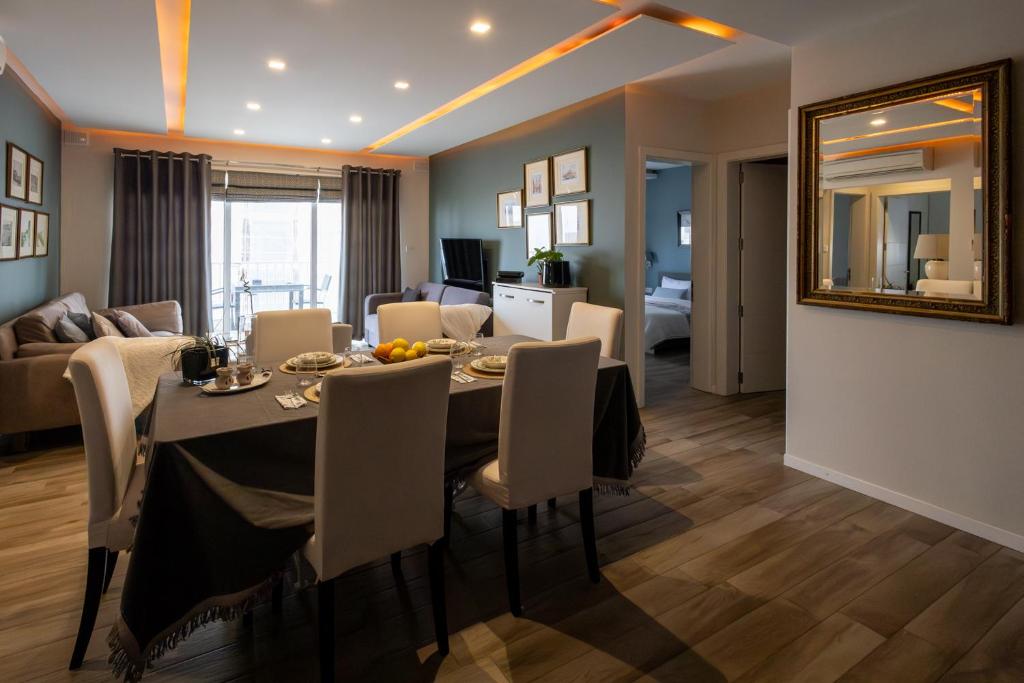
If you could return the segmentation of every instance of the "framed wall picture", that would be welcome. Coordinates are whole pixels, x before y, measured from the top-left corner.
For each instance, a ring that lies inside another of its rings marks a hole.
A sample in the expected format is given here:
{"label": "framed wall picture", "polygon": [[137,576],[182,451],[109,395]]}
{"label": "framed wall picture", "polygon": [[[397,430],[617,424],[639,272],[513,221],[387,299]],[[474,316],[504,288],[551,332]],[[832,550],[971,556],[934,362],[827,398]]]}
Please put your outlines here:
{"label": "framed wall picture", "polygon": [[36,212],[35,217],[34,257],[44,257],[48,255],[48,224],[49,214],[42,212]]}
{"label": "framed wall picture", "polygon": [[497,228],[518,228],[523,227],[522,215],[523,207],[523,189],[497,193]]}
{"label": "framed wall picture", "polygon": [[546,206],[550,203],[549,159],[545,158],[524,164],[525,207],[533,207]]}
{"label": "framed wall picture", "polygon": [[555,246],[589,246],[591,242],[590,219],[590,200],[581,200],[556,204],[554,208],[555,218]]}
{"label": "framed wall picture", "polygon": [[28,154],[23,150],[12,143],[7,142],[7,162],[6,195],[11,198],[22,200],[26,200],[27,192]]}
{"label": "framed wall picture", "polygon": [[43,189],[43,175],[44,165],[41,160],[32,156],[28,156],[28,163],[27,202],[42,205]]}
{"label": "framed wall picture", "polygon": [[527,214],[526,219],[526,252],[528,257],[534,253],[535,249],[540,248],[546,250],[550,249],[552,245],[552,229],[551,213],[541,213]]}
{"label": "framed wall picture", "polygon": [[587,147],[578,149],[554,156],[552,161],[554,181],[554,196],[560,196],[588,192]]}
{"label": "framed wall picture", "polygon": [[690,210],[681,210],[677,212],[678,216],[678,242],[679,246],[692,246],[692,233],[691,229],[692,215]]}
{"label": "framed wall picture", "polygon": [[32,210],[19,209],[18,236],[18,258],[26,258],[33,257],[34,239],[35,214]]}
{"label": "framed wall picture", "polygon": [[0,205],[0,260],[11,260],[17,258],[18,211],[16,208]]}

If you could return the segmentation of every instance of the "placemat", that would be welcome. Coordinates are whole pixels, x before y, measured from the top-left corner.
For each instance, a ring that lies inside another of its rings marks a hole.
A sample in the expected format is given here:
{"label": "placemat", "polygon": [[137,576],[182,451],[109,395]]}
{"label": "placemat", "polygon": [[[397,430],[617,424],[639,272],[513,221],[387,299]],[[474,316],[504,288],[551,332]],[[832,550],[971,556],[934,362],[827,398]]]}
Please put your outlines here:
{"label": "placemat", "polygon": [[318,392],[316,391],[320,384],[318,383],[306,388],[303,393],[304,397],[309,401],[316,403],[320,403],[320,397]]}
{"label": "placemat", "polygon": [[487,379],[501,381],[504,379],[504,373],[499,374],[495,373],[485,373],[477,370],[468,363],[462,367],[462,372],[477,378]]}

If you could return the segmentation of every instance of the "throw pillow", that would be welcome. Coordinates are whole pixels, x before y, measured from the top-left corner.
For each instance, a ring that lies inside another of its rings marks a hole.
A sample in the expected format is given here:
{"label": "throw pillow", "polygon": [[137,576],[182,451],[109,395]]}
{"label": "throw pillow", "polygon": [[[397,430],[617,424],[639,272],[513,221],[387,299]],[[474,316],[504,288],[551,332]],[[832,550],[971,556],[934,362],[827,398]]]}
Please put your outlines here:
{"label": "throw pillow", "polygon": [[54,333],[59,341],[65,343],[84,343],[89,341],[88,335],[71,320],[68,315],[64,315],[57,323],[54,329]]}
{"label": "throw pillow", "polygon": [[410,287],[406,287],[402,294],[401,302],[414,302],[419,300],[419,290]]}
{"label": "throw pillow", "polygon": [[120,331],[127,337],[150,337],[154,336],[135,316],[127,312],[118,310],[112,310],[109,314]]}
{"label": "throw pillow", "polygon": [[106,336],[123,337],[125,336],[112,321],[94,312],[92,316],[93,327],[97,338]]}
{"label": "throw pillow", "polygon": [[686,299],[687,290],[662,287],[656,287],[651,296],[659,298],[675,299],[682,300]]}
{"label": "throw pillow", "polygon": [[71,322],[81,329],[81,331],[85,333],[89,340],[95,339],[96,338],[90,315],[86,313],[69,312],[67,315]]}

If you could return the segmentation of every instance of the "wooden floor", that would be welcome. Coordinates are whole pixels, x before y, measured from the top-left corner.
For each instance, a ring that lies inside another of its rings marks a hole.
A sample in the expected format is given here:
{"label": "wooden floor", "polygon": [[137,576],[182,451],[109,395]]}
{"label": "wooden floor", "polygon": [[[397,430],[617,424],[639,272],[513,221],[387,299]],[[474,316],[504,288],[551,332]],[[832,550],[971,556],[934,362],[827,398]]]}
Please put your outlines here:
{"label": "wooden floor", "polygon": [[[554,512],[543,509],[533,526],[523,517],[520,531],[525,617],[516,620],[506,612],[498,510],[469,492],[458,499],[447,567],[452,653],[441,661],[433,645],[424,551],[406,554],[403,576],[394,577],[386,561],[348,574],[338,592],[338,671],[344,680],[549,681],[961,681],[1024,681],[1024,555],[782,466],[785,398],[779,393],[723,398],[688,390],[685,353],[650,362],[647,457],[634,478],[635,492],[628,497],[598,496],[595,502],[603,579],[599,586],[587,583],[575,503],[565,498]],[[72,675],[66,669],[81,605],[86,555],[86,486],[81,447],[73,445],[0,460],[0,680],[109,680],[105,639],[117,606],[126,562],[121,562],[102,607],[84,668]],[[258,606],[252,628],[237,622],[208,625],[158,662],[146,681],[315,680],[315,595],[289,587],[282,616]]]}

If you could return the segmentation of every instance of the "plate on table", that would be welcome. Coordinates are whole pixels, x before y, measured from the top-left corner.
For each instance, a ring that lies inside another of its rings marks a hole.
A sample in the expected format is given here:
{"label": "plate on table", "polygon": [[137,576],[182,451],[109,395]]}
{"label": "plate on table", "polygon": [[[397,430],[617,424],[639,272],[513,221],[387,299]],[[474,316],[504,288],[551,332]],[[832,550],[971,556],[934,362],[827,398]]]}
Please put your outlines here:
{"label": "plate on table", "polygon": [[328,352],[313,352],[309,353],[300,354],[289,359],[282,364],[280,369],[289,374],[294,374],[298,371],[306,372],[323,371],[337,367],[343,363],[343,358],[341,355]]}
{"label": "plate on table", "polygon": [[479,360],[482,366],[489,370],[496,371],[503,371],[506,369],[507,361],[507,355],[489,355],[481,358]]}
{"label": "plate on table", "polygon": [[504,367],[498,368],[486,365],[484,357],[479,359],[475,359],[470,362],[470,366],[475,370],[484,374],[497,376],[504,375],[505,371]]}
{"label": "plate on table", "polygon": [[224,395],[241,393],[247,391],[258,388],[266,384],[271,378],[273,373],[269,370],[254,374],[253,381],[248,385],[240,385],[236,382],[226,389],[220,389],[216,387],[215,382],[210,382],[202,386],[202,391],[207,394],[212,395]]}
{"label": "plate on table", "polygon": [[454,345],[459,343],[457,340],[445,338],[427,340],[426,345],[429,353],[450,354]]}

